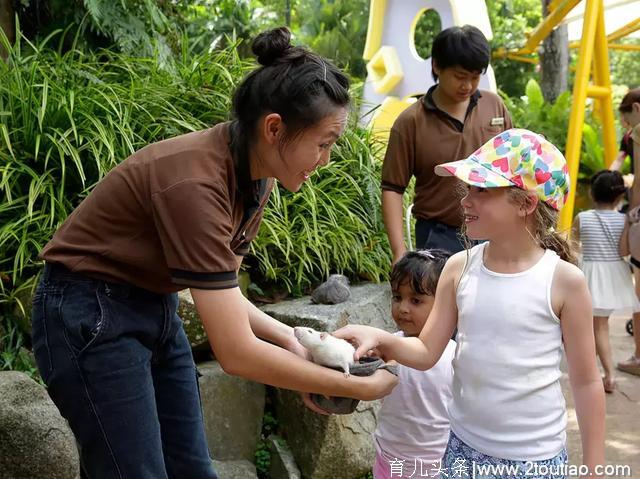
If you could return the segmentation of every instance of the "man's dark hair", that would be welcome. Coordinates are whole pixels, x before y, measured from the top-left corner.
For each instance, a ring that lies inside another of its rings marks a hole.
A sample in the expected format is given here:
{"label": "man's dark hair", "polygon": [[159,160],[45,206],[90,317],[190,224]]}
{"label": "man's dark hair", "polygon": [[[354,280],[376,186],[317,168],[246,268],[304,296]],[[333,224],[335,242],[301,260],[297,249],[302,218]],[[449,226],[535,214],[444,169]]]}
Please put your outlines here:
{"label": "man's dark hair", "polygon": [[261,66],[248,74],[237,89],[233,97],[233,112],[238,133],[237,144],[246,146],[251,142],[258,119],[262,116],[272,112],[280,115],[286,126],[286,134],[282,141],[284,145],[332,113],[336,108],[348,106],[350,102],[349,89],[349,78],[327,60],[304,48],[290,45],[291,33],[285,26],[260,33],[253,42],[252,50]]}
{"label": "man's dark hair", "polygon": [[424,250],[408,251],[403,256],[393,267],[390,277],[390,283],[392,290],[397,290],[400,285],[407,283],[411,286],[412,290],[419,294],[435,295],[438,280],[446,262],[452,253],[439,249],[426,249]]}
{"label": "man's dark hair", "polygon": [[[483,33],[476,27],[469,25],[465,25],[461,27],[457,26],[451,27],[441,31],[435,38],[433,42],[431,55],[432,61],[441,69],[458,66],[472,72],[485,73],[490,61],[491,53],[489,44]],[[438,81],[438,75],[432,70],[432,75],[435,81]]]}
{"label": "man's dark hair", "polygon": [[601,170],[591,177],[590,184],[591,195],[594,201],[603,204],[613,204],[626,190],[626,189],[622,175],[619,171]]}

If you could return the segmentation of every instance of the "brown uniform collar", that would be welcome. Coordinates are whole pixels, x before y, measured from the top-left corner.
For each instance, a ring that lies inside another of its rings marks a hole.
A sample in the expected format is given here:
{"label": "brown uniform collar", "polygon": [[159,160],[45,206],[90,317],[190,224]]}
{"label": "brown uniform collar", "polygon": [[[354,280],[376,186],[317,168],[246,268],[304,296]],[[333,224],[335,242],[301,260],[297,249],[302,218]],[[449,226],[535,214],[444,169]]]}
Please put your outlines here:
{"label": "brown uniform collar", "polygon": [[[464,123],[453,117],[436,105],[433,99],[433,92],[437,86],[437,84],[429,88],[429,89],[422,99],[422,104],[427,111],[432,111],[439,115],[444,119],[451,122],[458,131],[462,132],[464,128]],[[479,89],[477,89],[470,98],[469,104],[465,116],[465,121],[470,114],[477,105],[479,99],[482,96]]]}

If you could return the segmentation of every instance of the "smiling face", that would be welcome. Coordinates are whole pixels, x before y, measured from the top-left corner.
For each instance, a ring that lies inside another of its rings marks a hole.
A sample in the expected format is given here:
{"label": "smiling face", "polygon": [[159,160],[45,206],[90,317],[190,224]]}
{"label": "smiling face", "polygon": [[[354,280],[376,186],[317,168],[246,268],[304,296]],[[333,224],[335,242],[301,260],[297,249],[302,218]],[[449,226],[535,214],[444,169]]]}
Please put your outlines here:
{"label": "smiling face", "polygon": [[481,75],[481,72],[475,72],[469,71],[459,66],[454,66],[441,69],[434,63],[433,68],[438,77],[439,82],[438,87],[442,93],[452,102],[457,103],[461,103],[466,101],[477,91]]}
{"label": "smiling face", "polygon": [[[302,185],[318,167],[327,165],[329,162],[331,149],[340,135],[345,131],[348,113],[347,109],[340,107],[322,119],[315,125],[305,130],[290,142],[283,145],[274,144],[275,152],[272,169],[274,175],[285,189],[293,192],[298,191]],[[282,131],[282,135],[286,131],[286,127]]]}
{"label": "smiling face", "polygon": [[526,214],[524,210],[509,197],[508,187],[484,188],[473,186],[468,186],[468,190],[461,202],[463,210],[466,235],[472,240],[489,240],[500,237],[506,237],[514,232],[515,228],[522,227]]}
{"label": "smiling face", "polygon": [[392,291],[392,306],[391,310],[393,319],[406,336],[418,336],[423,328],[434,304],[434,295],[420,294],[413,290],[409,281],[399,283]]}

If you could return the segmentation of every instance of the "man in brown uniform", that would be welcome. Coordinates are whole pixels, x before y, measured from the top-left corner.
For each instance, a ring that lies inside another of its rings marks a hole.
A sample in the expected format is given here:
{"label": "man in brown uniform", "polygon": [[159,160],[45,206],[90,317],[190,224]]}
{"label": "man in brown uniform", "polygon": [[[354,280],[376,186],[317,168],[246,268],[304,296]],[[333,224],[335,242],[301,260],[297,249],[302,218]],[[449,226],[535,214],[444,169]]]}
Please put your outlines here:
{"label": "man in brown uniform", "polygon": [[478,90],[480,76],[489,65],[490,51],[487,40],[477,28],[468,25],[463,27],[451,27],[439,33],[434,40],[432,51],[432,75],[438,83],[399,116],[392,127],[382,171],[382,202],[383,216],[395,263],[405,252],[403,229],[403,194],[412,177],[416,177],[413,213],[416,218],[416,248],[441,248],[454,253],[464,248],[459,236],[462,219],[457,179],[436,176],[433,169],[436,165],[465,158],[495,135],[513,126],[510,117],[501,99],[491,92]]}
{"label": "man in brown uniform", "polygon": [[236,272],[256,233],[275,177],[289,191],[297,191],[317,167],[328,163],[331,148],[346,126],[349,99],[347,77],[316,54],[291,46],[289,30],[282,28],[260,34],[252,47],[262,65],[247,76],[234,95],[234,121],[146,146],[112,170],[68,218],[42,252],[45,268],[34,298],[32,335],[35,358],[51,398],[71,426],[79,446],[83,478],[187,479],[216,479],[206,441],[195,368],[189,344],[177,313],[177,291],[189,287],[217,360],[227,373],[294,390],[363,399],[379,398],[389,393],[398,380],[383,370],[368,378],[350,377],[303,359],[307,352],[297,341],[291,328],[264,314],[240,294]]}

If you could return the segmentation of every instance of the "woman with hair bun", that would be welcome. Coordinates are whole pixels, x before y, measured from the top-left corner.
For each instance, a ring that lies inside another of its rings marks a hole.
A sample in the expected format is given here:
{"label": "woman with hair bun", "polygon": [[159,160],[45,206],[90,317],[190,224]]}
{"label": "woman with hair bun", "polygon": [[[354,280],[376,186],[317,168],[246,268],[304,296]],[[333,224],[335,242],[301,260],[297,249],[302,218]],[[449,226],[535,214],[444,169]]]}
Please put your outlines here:
{"label": "woman with hair bun", "polygon": [[328,163],[331,148],[345,128],[349,108],[348,78],[322,57],[290,43],[290,32],[284,27],[259,34],[252,47],[261,65],[246,77],[233,96],[233,121],[145,146],[112,170],[71,214],[40,254],[46,265],[33,301],[33,346],[40,373],[55,404],[71,426],[79,446],[83,478],[216,478],[205,437],[197,380],[197,372],[180,318],[176,314],[178,291],[189,287],[217,359],[227,373],[286,389],[369,400],[387,395],[398,380],[385,370],[367,378],[351,377],[306,361],[307,351],[296,341],[291,328],[264,314],[243,297],[238,287],[237,271],[256,234],[275,178],[289,191],[297,191],[318,167]]}

